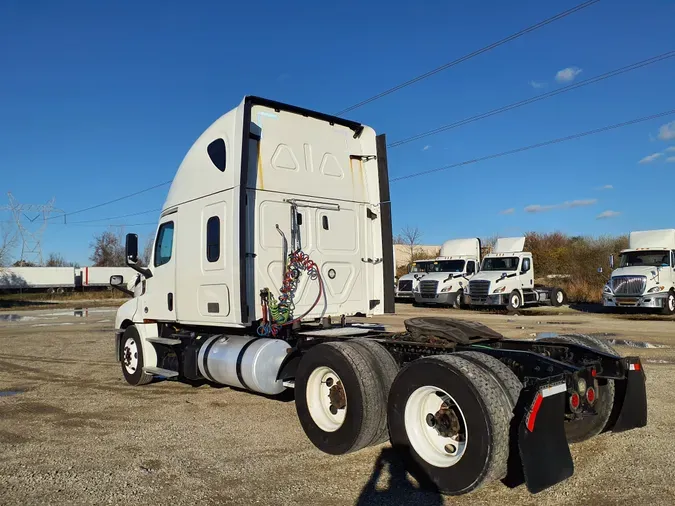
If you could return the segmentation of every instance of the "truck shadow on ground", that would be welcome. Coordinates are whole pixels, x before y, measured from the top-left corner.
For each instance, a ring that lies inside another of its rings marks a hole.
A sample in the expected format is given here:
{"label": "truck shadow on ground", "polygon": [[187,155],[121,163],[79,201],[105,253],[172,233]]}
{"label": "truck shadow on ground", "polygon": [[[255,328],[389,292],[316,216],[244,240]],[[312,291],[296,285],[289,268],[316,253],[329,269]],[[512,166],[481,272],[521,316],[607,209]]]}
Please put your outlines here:
{"label": "truck shadow on ground", "polygon": [[[402,505],[413,504],[417,506],[435,506],[443,504],[443,497],[438,489],[424,488],[419,488],[409,479],[403,462],[393,448],[389,447],[383,449],[374,464],[373,471],[356,502],[356,506]],[[378,489],[377,485],[386,470],[389,474],[385,487]]]}

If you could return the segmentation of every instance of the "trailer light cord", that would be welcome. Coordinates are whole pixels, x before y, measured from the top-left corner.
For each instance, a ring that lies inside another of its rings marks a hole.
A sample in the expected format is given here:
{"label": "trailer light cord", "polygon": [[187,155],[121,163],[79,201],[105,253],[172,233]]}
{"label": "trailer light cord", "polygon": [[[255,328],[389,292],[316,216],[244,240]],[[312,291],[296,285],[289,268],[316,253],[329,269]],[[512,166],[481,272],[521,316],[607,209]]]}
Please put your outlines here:
{"label": "trailer light cord", "polygon": [[[323,282],[317,265],[304,251],[298,250],[289,254],[283,281],[278,299],[266,288],[261,291],[262,320],[257,330],[259,336],[276,336],[281,327],[291,325],[301,320],[311,312],[318,304],[324,292]],[[297,289],[301,271],[305,271],[310,280],[317,280],[319,284],[319,292],[317,298],[308,310],[300,316],[293,318],[294,308],[295,310],[294,297]]]}

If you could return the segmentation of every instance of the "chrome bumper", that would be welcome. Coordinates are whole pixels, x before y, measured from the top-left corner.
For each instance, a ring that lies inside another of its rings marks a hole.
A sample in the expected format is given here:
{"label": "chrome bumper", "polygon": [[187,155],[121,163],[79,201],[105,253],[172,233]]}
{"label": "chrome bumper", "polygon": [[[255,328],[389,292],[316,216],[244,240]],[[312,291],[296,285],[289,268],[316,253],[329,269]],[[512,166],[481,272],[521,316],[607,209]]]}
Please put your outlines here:
{"label": "chrome bumper", "polygon": [[603,294],[603,304],[605,307],[650,308],[663,308],[666,303],[668,294],[667,292],[662,292],[664,293],[651,294],[639,296],[616,296],[612,294]]}
{"label": "chrome bumper", "polygon": [[400,299],[412,299],[414,298],[413,293],[414,292],[402,291],[396,291],[395,294],[395,298]]}

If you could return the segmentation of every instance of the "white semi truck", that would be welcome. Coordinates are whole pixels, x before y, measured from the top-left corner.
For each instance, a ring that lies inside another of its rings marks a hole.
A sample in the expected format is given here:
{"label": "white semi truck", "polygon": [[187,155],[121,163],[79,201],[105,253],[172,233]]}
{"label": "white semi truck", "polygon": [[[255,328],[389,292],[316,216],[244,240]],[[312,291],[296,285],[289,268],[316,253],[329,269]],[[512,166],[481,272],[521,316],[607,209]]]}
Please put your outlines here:
{"label": "white semi truck", "polygon": [[443,243],[439,256],[427,266],[427,273],[414,290],[414,296],[416,304],[449,305],[458,308],[462,306],[464,289],[470,280],[479,270],[480,264],[481,244],[478,238],[449,240]]}
{"label": "white semi truck", "polygon": [[[662,230],[638,231],[631,232],[629,238],[629,248],[620,252],[619,267],[614,270],[608,283],[603,287],[603,306],[613,308],[634,308],[657,309],[667,315],[675,314],[675,229],[664,229]],[[615,267],[613,255],[610,259],[611,268]]]}
{"label": "white semi truck", "polygon": [[359,314],[374,316],[393,311],[394,293],[390,203],[385,137],[359,123],[258,97],[246,97],[236,108],[215,121],[196,141],[178,169],[161,214],[149,267],[138,266],[138,236],[127,235],[126,260],[140,274],[126,283],[122,276],[111,276],[110,284],[135,296],[116,313],[116,355],[127,383],[141,386],[159,377],[194,383],[228,385],[271,396],[293,388],[298,419],[309,440],[321,451],[340,455],[390,440],[413,475],[448,494],[463,494],[502,477],[537,492],[569,477],[574,469],[567,442],[587,439],[605,430],[621,431],[646,425],[645,380],[638,357],[621,358],[596,338],[569,338],[546,342],[509,340],[481,324],[441,318],[407,319],[405,333],[390,333],[377,326],[347,324],[346,317]]}
{"label": "white semi truck", "polygon": [[414,301],[414,293],[421,279],[425,277],[433,261],[431,260],[420,260],[411,263],[409,267],[409,272],[399,278],[396,287],[395,296],[398,301]]}
{"label": "white semi truck", "polygon": [[555,306],[560,306],[566,302],[566,296],[562,288],[539,285],[534,284],[534,269],[532,253],[523,251],[526,237],[498,238],[492,252],[484,257],[480,271],[469,283],[469,290],[465,292],[467,304],[473,307],[484,306],[494,306],[505,307],[510,311],[515,311],[527,305],[538,305],[545,304]]}

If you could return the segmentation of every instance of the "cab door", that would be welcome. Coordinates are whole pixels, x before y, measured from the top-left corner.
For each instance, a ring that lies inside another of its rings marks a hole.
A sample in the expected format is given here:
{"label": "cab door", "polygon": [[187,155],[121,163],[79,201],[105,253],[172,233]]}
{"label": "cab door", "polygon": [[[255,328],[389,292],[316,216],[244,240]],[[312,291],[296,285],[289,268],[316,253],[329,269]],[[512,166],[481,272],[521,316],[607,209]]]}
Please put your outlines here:
{"label": "cab door", "polygon": [[175,285],[176,281],[175,270],[176,263],[175,244],[177,211],[162,217],[156,235],[150,268],[152,275],[146,282],[146,290],[143,303],[143,318],[165,321],[176,321],[176,307],[177,303]]}

